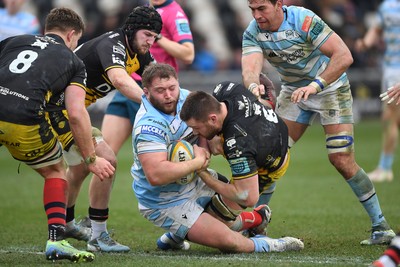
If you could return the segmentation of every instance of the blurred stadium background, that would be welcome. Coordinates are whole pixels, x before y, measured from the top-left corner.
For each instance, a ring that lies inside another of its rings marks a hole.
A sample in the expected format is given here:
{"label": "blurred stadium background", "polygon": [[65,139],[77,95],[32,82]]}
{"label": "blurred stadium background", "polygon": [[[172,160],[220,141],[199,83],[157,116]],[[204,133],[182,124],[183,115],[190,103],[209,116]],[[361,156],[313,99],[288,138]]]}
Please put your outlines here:
{"label": "blurred stadium background", "polygon": [[[181,66],[180,79],[182,87],[192,90],[211,90],[216,83],[224,80],[241,81],[240,66],[242,34],[248,23],[253,18],[245,0],[176,0],[183,7],[191,22],[191,29],[194,37],[196,56],[194,63],[189,66]],[[375,20],[375,11],[382,0],[284,0],[284,5],[299,5],[311,9],[326,21],[343,39],[353,53],[354,63],[348,71],[354,98],[354,114],[357,121],[366,118],[377,118],[380,113],[381,104],[378,98],[380,90],[380,81],[381,75],[380,64],[384,43],[379,47],[362,54],[355,53],[353,47],[356,39],[363,36],[369,25]],[[83,42],[120,26],[134,6],[147,3],[147,0],[72,0],[68,1],[60,0],[27,0],[24,7],[25,10],[37,16],[43,28],[45,16],[54,7],[64,6],[72,8],[84,18],[87,28],[81,42]],[[94,125],[98,125],[102,117],[102,113],[112,95],[90,108]],[[279,81],[277,76],[267,64],[264,70],[274,82],[279,89]],[[0,0],[1,7],[4,1]]]}

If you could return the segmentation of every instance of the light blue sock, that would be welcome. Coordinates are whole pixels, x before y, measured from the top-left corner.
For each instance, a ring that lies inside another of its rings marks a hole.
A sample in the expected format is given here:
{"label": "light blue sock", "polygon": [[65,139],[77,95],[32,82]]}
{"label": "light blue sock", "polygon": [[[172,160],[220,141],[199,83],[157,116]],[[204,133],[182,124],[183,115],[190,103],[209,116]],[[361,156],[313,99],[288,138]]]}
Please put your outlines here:
{"label": "light blue sock", "polygon": [[[254,252],[269,252],[270,250],[269,244],[264,240],[260,238],[257,238],[257,236],[255,237],[250,238],[254,243],[255,248]],[[264,236],[263,236],[263,238],[269,238]]]}
{"label": "light blue sock", "polygon": [[392,167],[394,160],[394,155],[392,154],[386,154],[382,152],[380,158],[379,164],[379,168],[383,169],[388,171],[392,169]]}
{"label": "light blue sock", "polygon": [[347,181],[353,191],[367,212],[370,218],[372,223],[372,228],[380,225],[384,222],[386,222],[381,210],[379,203],[378,198],[376,194],[375,189],[372,183],[362,168],[356,174],[356,175],[348,180]]}

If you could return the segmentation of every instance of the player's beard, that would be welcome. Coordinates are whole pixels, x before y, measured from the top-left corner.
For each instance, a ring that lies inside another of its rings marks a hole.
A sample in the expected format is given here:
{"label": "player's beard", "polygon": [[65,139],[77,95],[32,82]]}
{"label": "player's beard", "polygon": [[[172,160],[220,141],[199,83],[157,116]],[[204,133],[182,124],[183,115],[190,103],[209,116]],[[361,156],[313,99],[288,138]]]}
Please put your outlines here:
{"label": "player's beard", "polygon": [[[175,99],[169,100],[168,104],[167,104],[163,102],[159,101],[155,98],[150,95],[149,96],[149,102],[158,110],[159,110],[164,113],[170,115],[174,115],[176,114],[177,100],[178,99]],[[178,98],[179,100],[179,97]]]}
{"label": "player's beard", "polygon": [[206,129],[208,129],[207,133],[205,133],[204,137],[208,140],[210,140],[214,138],[214,137],[220,133],[220,132],[221,131],[212,125],[211,125]]}
{"label": "player's beard", "polygon": [[133,39],[130,45],[131,45],[133,51],[138,54],[143,55],[147,53],[149,51],[150,47],[146,45],[139,46],[139,45],[135,39]]}

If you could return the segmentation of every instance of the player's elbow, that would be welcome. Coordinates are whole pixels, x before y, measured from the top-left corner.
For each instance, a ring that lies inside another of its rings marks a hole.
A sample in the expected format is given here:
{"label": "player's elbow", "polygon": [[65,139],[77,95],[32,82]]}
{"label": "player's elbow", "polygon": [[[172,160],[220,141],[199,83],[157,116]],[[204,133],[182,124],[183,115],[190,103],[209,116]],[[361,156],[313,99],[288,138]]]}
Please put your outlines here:
{"label": "player's elbow", "polygon": [[257,204],[258,200],[258,194],[254,194],[245,192],[240,192],[237,196],[238,201],[240,205],[247,207],[253,207]]}
{"label": "player's elbow", "polygon": [[68,118],[70,126],[71,125],[79,125],[82,119],[82,114],[85,112],[87,112],[86,108],[83,105],[82,109],[67,109],[68,113]]}
{"label": "player's elbow", "polygon": [[350,52],[349,53],[345,53],[347,54],[342,58],[343,62],[342,60],[343,63],[346,67],[347,68],[351,66],[353,64],[354,60]]}
{"label": "player's elbow", "polygon": [[123,88],[125,85],[126,84],[125,77],[117,76],[113,78],[112,81],[113,86],[118,89],[121,88]]}
{"label": "player's elbow", "polygon": [[159,178],[161,176],[156,175],[153,173],[152,172],[148,173],[146,172],[145,174],[148,181],[151,186],[159,186],[164,185],[163,181]]}

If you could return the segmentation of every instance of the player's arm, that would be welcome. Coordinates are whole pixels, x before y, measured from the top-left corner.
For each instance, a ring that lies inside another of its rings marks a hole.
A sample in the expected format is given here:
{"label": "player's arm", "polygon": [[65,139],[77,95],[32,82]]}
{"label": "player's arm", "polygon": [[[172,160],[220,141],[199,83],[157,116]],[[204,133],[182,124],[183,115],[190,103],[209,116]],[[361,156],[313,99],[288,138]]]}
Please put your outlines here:
{"label": "player's arm", "polygon": [[116,89],[120,91],[123,95],[135,102],[140,104],[143,92],[141,88],[129,75],[124,68],[112,68],[108,70],[107,71],[107,75],[109,79]]}
{"label": "player's arm", "polygon": [[233,208],[236,208],[227,202],[228,200],[239,205],[243,207],[252,207],[257,203],[259,195],[258,188],[258,173],[249,177],[242,179],[238,179],[234,181],[234,183],[227,184],[214,178],[207,170],[200,171],[198,174],[205,183],[208,186],[222,196],[227,205]]}
{"label": "player's arm", "polygon": [[262,70],[263,66],[264,59],[262,53],[255,52],[250,54],[242,55],[241,62],[243,83],[247,89],[252,83],[260,84],[259,76]]}
{"label": "player's arm", "polygon": [[342,39],[334,32],[320,48],[320,51],[325,55],[330,58],[330,63],[329,61],[327,68],[319,76],[324,79],[328,85],[333,82],[337,80],[350,66],[353,62],[353,58],[349,49]]}
{"label": "player's arm", "polygon": [[260,99],[260,96],[265,94],[265,89],[264,85],[260,83],[260,75],[262,71],[264,59],[262,53],[257,52],[253,52],[253,53],[242,55],[241,61],[242,71],[242,77],[244,86],[256,96]]}
{"label": "player's arm", "polygon": [[206,150],[195,145],[193,146],[194,150],[195,158],[191,160],[179,162],[174,162],[168,161],[167,156],[167,152],[141,153],[138,156],[142,166],[144,172],[147,179],[151,185],[156,186],[164,185],[175,182],[182,177],[194,172],[199,169],[203,168],[206,163],[208,162]]}
{"label": "player's arm", "polygon": [[370,27],[364,37],[362,38],[357,39],[355,43],[355,50],[358,52],[363,52],[377,45],[383,34],[383,30],[381,27],[377,26],[372,26],[374,27]]}
{"label": "player's arm", "polygon": [[163,36],[157,42],[159,46],[165,50],[168,54],[177,59],[180,60],[185,64],[191,64],[193,61],[195,56],[195,52],[194,45],[192,42],[185,42],[181,44],[177,42],[175,42]]}
{"label": "player's arm", "polygon": [[65,95],[65,102],[68,113],[70,127],[74,137],[75,142],[79,148],[83,159],[93,158],[93,162],[88,165],[89,170],[98,176],[102,180],[105,178],[111,178],[115,172],[115,168],[111,164],[111,163],[103,158],[96,157],[94,145],[92,139],[92,128],[89,114],[85,106],[85,95],[86,93],[84,89],[76,85],[70,85],[66,88]]}
{"label": "player's arm", "polygon": [[325,55],[330,58],[330,60],[325,70],[312,82],[309,85],[299,88],[292,93],[291,100],[292,102],[297,103],[301,101],[302,99],[307,100],[309,95],[317,94],[322,91],[322,89],[338,79],[349,67],[353,62],[353,58],[349,49],[342,39],[335,33],[333,32],[326,41],[320,48],[320,51]]}

